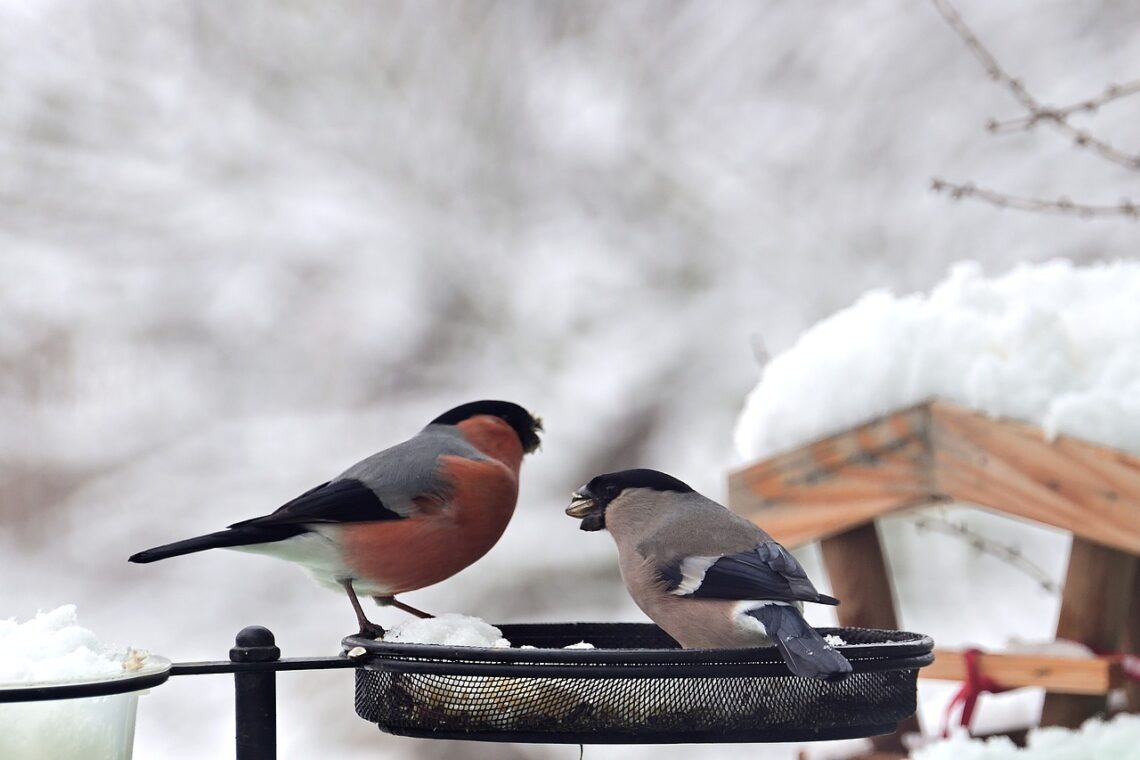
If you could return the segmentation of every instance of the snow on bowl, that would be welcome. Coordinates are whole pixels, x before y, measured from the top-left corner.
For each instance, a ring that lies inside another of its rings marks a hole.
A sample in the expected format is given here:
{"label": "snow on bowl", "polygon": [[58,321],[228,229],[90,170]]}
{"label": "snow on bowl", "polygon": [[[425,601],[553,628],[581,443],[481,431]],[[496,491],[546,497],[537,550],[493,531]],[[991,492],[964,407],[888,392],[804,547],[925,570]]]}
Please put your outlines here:
{"label": "snow on bowl", "polygon": [[78,624],[74,605],[65,605],[20,624],[12,620],[0,620],[0,758],[123,760],[131,759],[138,693],[166,681],[171,667],[170,660],[133,649],[116,649],[100,643],[93,633]]}

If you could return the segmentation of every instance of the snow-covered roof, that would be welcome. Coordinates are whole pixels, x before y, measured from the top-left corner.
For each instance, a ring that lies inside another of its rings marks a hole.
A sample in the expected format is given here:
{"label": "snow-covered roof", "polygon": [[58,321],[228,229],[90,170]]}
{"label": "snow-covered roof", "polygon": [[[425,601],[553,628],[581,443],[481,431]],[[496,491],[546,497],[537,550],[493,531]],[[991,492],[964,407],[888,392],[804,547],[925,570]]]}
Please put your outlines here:
{"label": "snow-covered roof", "polygon": [[1061,259],[1038,265],[1024,264],[999,277],[986,278],[979,263],[960,263],[931,292],[899,296],[878,289],[812,327],[788,350],[768,362],[739,419],[735,435],[737,450],[745,461],[766,457],[936,396],[997,417],[1009,417],[1039,425],[1050,437],[1063,433],[1140,454],[1140,263],[1131,261],[1080,267]]}

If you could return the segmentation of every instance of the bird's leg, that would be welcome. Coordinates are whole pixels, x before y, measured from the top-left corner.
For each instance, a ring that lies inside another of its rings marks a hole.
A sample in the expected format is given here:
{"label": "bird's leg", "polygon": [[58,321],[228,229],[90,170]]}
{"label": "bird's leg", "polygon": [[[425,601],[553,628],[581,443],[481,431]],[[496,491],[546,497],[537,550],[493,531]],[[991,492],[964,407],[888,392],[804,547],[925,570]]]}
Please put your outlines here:
{"label": "bird's leg", "polygon": [[396,600],[394,596],[377,596],[373,599],[380,605],[385,606],[393,606],[408,613],[424,619],[434,618],[435,616]]}
{"label": "bird's leg", "polygon": [[344,579],[342,584],[347,593],[356,615],[360,627],[359,636],[377,639],[382,638],[385,632],[384,628],[368,620],[363,611],[355,591],[353,587],[351,579]]}

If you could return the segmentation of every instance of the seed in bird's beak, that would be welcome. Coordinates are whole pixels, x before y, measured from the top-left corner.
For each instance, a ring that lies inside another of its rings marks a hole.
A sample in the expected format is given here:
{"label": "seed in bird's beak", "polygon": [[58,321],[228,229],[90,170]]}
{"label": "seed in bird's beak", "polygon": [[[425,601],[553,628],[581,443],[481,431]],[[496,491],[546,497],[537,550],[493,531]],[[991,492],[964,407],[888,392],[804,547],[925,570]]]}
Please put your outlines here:
{"label": "seed in bird's beak", "polygon": [[592,498],[579,492],[575,492],[571,494],[572,501],[565,511],[567,515],[577,518],[584,518],[596,507]]}

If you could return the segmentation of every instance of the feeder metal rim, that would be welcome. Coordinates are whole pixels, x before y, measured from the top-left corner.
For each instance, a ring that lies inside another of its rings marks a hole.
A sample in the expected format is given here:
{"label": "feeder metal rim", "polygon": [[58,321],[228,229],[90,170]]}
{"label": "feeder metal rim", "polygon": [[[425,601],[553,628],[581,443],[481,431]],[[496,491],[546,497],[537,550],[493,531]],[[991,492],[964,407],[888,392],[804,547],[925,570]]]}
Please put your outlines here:
{"label": "feeder metal rim", "polygon": [[[637,666],[621,667],[598,665],[514,665],[502,663],[422,662],[403,660],[383,660],[364,664],[363,669],[389,673],[452,676],[482,676],[502,678],[585,679],[618,678],[639,679],[734,678],[798,678],[783,664],[768,664],[758,667],[744,667],[728,665],[677,665],[658,667]],[[879,672],[886,670],[917,670],[933,662],[933,655],[897,661],[887,661],[856,669],[857,673]]]}
{"label": "feeder metal rim", "polygon": [[413,738],[497,742],[557,744],[645,744],[766,743],[840,740],[862,738],[893,733],[898,726],[895,722],[881,724],[867,724],[814,730],[805,728],[774,729],[750,731],[722,730],[683,730],[647,731],[641,730],[619,731],[614,730],[569,732],[509,731],[475,731],[418,729],[399,726],[385,725],[379,729],[385,733]]}
{"label": "feeder metal rim", "polygon": [[148,655],[146,664],[139,671],[91,677],[69,681],[37,682],[26,685],[14,684],[0,686],[0,703],[15,703],[99,697],[143,691],[159,685],[168,680],[173,666],[167,658],[156,655]]}
{"label": "feeder metal rim", "polygon": [[[588,675],[601,676],[611,674],[633,677],[633,668],[657,669],[653,677],[670,677],[661,671],[668,666],[685,666],[679,676],[694,675],[697,667],[719,670],[718,676],[727,668],[747,669],[746,675],[790,675],[775,647],[732,649],[627,648],[596,647],[592,649],[475,647],[391,642],[350,635],[341,642],[345,650],[360,647],[367,651],[360,659],[372,669],[385,669],[401,672],[429,672],[463,665],[465,674],[505,675],[506,666],[527,666],[541,670],[531,675],[557,675],[568,665],[580,665],[591,669]],[[883,633],[906,638],[902,640],[836,646],[858,670],[872,671],[927,666],[933,661],[933,640],[928,635],[901,631],[879,631],[875,629],[819,628],[820,634]],[[507,624],[499,626],[505,635],[528,638],[527,634],[558,634],[580,628],[588,634],[602,629],[611,633],[624,631],[661,634],[655,625],[646,623],[551,624]],[[473,668],[481,665],[492,669],[481,672]]]}

